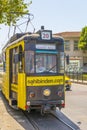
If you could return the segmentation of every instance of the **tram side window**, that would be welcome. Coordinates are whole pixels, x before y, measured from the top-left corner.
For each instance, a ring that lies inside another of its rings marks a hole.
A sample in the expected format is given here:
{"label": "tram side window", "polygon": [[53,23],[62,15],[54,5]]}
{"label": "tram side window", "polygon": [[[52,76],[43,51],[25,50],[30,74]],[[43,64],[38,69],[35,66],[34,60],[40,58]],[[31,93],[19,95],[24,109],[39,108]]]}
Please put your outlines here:
{"label": "tram side window", "polygon": [[6,70],[6,54],[4,53],[2,54],[3,60],[3,72],[7,71]]}
{"label": "tram side window", "polygon": [[24,70],[24,63],[23,65],[24,61],[23,49],[21,45],[19,47],[19,54],[18,58],[19,64],[19,72],[23,72]]}
{"label": "tram side window", "polygon": [[34,73],[34,52],[32,51],[26,51],[25,54],[25,72],[28,73]]}
{"label": "tram side window", "polygon": [[65,65],[64,60],[65,62],[64,57],[64,53],[62,51],[60,54],[60,73],[64,73],[64,67]]}
{"label": "tram side window", "polygon": [[[18,48],[19,47],[17,47],[13,49],[13,53],[12,56],[13,54],[12,59],[12,81],[13,83],[17,83],[18,81],[18,63],[17,62],[13,62],[17,60]],[[14,57],[15,57],[15,58],[14,59]]]}

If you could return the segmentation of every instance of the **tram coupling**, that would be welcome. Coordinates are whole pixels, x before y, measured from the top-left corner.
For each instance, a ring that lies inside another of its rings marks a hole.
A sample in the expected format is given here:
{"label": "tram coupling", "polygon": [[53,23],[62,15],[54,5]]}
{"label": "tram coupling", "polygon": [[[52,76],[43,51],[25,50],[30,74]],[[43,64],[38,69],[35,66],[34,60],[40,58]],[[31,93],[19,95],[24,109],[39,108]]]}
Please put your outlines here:
{"label": "tram coupling", "polygon": [[41,114],[49,113],[53,110],[56,110],[56,105],[53,106],[49,104],[45,104],[47,105],[42,105],[41,112]]}

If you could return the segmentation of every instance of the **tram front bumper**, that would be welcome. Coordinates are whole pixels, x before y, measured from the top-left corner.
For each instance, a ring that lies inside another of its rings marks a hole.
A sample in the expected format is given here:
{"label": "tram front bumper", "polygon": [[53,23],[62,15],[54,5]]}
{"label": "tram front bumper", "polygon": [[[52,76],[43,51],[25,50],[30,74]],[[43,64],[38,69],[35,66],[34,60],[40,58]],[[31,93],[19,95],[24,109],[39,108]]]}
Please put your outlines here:
{"label": "tram front bumper", "polygon": [[41,107],[44,111],[48,111],[54,109],[56,107],[62,108],[66,105],[65,104],[64,100],[52,101],[46,101],[42,100],[44,101],[31,101],[27,102],[27,106],[28,105],[30,109],[41,109]]}

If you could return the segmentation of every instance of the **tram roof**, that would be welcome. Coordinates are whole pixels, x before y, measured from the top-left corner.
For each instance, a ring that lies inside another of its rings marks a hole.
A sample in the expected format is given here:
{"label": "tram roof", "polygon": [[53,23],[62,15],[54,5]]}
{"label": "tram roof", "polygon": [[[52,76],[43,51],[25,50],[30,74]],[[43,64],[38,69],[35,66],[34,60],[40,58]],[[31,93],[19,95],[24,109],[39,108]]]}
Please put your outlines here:
{"label": "tram roof", "polygon": [[[18,33],[13,35],[6,44],[3,48],[2,50],[4,50],[8,47],[24,39],[29,39],[27,38],[31,39],[35,39],[33,40],[40,38],[40,34],[38,33],[31,33],[27,32],[29,33]],[[56,34],[52,34],[52,39],[56,40],[63,41],[63,37],[55,35]]]}

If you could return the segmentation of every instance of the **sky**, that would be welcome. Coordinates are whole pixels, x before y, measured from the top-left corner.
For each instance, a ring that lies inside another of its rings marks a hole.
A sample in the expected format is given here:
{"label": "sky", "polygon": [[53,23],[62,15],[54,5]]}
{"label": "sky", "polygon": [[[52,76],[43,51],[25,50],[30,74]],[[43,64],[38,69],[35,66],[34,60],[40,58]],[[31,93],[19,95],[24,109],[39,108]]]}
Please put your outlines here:
{"label": "sky", "polygon": [[[83,27],[87,26],[87,0],[32,0],[32,4],[29,7],[29,12],[34,15],[34,19],[29,23],[28,30],[29,32],[33,32],[35,27],[35,32],[39,30],[41,28],[42,24],[46,30],[52,30],[53,33],[56,33],[68,31],[81,31]],[[9,27],[8,27],[4,25],[0,25],[0,51],[4,45],[5,45],[7,41],[13,34],[13,29],[14,28],[10,27],[10,34],[9,31]],[[25,2],[29,2],[31,0],[24,0]],[[20,28],[24,28],[24,24],[23,26]]]}

